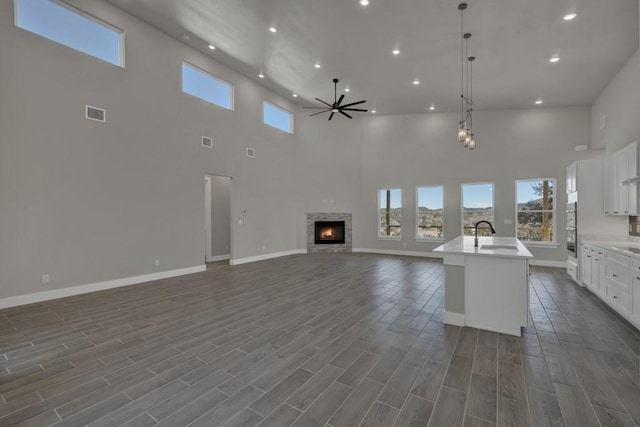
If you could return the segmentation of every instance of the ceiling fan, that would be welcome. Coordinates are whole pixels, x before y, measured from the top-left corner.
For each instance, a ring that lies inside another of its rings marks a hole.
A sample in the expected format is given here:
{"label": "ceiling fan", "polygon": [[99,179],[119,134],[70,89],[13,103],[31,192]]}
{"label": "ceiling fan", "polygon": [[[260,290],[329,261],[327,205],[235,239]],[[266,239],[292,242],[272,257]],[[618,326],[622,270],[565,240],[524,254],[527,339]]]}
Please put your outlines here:
{"label": "ceiling fan", "polygon": [[338,100],[337,95],[337,84],[339,80],[335,78],[333,79],[334,85],[334,101],[332,105],[318,98],[314,98],[326,106],[319,107],[304,107],[302,108],[319,109],[323,110],[316,113],[310,115],[310,117],[324,113],[330,111],[331,113],[328,120],[331,120],[335,113],[339,113],[351,119],[353,117],[344,111],[348,111],[367,112],[368,110],[364,109],[352,108],[348,108],[360,104],[365,103],[366,100],[355,102],[349,104],[341,105],[342,102],[345,96],[343,93]]}

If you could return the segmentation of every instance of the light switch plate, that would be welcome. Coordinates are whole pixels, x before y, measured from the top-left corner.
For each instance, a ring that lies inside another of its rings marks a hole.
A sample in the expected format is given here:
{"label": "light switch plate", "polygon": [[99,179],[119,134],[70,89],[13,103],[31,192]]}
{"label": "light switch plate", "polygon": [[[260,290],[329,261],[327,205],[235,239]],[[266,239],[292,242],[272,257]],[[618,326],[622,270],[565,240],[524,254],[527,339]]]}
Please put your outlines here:
{"label": "light switch plate", "polygon": [[508,224],[508,225],[512,224],[512,220],[510,219],[505,219],[504,222],[504,224]]}

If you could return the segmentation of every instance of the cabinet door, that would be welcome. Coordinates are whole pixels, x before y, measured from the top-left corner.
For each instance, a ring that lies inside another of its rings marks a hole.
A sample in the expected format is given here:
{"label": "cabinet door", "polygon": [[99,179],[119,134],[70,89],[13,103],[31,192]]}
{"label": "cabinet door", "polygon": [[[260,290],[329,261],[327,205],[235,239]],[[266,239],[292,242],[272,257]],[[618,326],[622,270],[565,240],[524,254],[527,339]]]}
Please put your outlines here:
{"label": "cabinet door", "polygon": [[591,247],[586,245],[582,246],[582,254],[581,261],[582,259],[581,273],[582,271],[581,279],[584,285],[590,288],[592,287],[592,260]]}
{"label": "cabinet door", "polygon": [[566,178],[566,193],[577,191],[577,162],[574,162],[567,167]]}
{"label": "cabinet door", "polygon": [[614,215],[618,214],[617,207],[616,208],[617,203],[618,191],[616,183],[616,158],[614,154],[606,157],[604,165],[604,212],[608,215]]}
{"label": "cabinet door", "polygon": [[601,282],[600,281],[601,273],[600,275],[601,260],[601,256],[597,253],[599,252],[597,248],[592,248],[591,253],[592,256],[591,261],[591,288],[595,294],[600,293]]}
{"label": "cabinet door", "polygon": [[[638,176],[638,142],[636,141],[628,146],[625,150],[627,162],[627,179],[632,180]],[[638,215],[638,181],[634,181],[628,185],[628,215]]]}
{"label": "cabinet door", "polygon": [[614,211],[622,215],[628,215],[629,209],[629,201],[628,197],[629,189],[629,184],[622,185],[621,183],[629,178],[628,173],[627,148],[619,151],[615,154],[616,164],[616,183],[615,183],[618,194],[616,208]]}

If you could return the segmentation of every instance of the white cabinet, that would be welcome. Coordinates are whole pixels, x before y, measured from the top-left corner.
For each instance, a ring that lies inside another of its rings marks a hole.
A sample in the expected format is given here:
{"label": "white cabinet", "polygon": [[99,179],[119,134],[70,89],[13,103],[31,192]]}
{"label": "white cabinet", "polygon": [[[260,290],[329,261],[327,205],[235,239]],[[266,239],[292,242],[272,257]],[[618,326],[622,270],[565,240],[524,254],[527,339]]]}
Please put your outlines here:
{"label": "white cabinet", "polygon": [[582,283],[590,289],[593,293],[632,323],[640,328],[640,259],[622,254],[622,253],[591,244],[581,242],[580,249],[580,267],[582,275]]}
{"label": "white cabinet", "polygon": [[605,214],[612,215],[620,215],[629,216],[638,214],[638,140],[628,145],[622,149],[609,156],[605,160],[604,188],[605,194],[605,204],[604,208]]}
{"label": "white cabinet", "polygon": [[629,314],[632,320],[636,325],[640,325],[640,260],[631,260],[631,278],[630,282],[631,290],[630,312]]}
{"label": "white cabinet", "polygon": [[568,193],[577,191],[577,162],[574,162],[567,167],[566,176],[566,192]]}

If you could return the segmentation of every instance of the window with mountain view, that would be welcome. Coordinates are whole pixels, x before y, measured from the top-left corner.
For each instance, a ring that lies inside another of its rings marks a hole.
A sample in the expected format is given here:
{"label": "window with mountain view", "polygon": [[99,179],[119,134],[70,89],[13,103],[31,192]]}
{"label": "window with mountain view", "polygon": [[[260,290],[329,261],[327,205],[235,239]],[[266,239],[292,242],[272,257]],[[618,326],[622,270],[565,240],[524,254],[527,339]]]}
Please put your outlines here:
{"label": "window with mountain view", "polygon": [[402,205],[401,189],[380,189],[378,197],[378,207],[379,226],[378,237],[381,238],[400,239],[401,235],[401,203]]}
{"label": "window with mountain view", "polygon": [[417,220],[416,239],[422,239],[426,240],[431,239],[442,239],[444,235],[443,230],[444,221],[443,216],[443,186],[427,186],[425,187],[417,187],[416,193],[417,199],[417,209],[416,216]]}
{"label": "window with mountain view", "polygon": [[[463,235],[474,235],[474,229],[475,225],[478,221],[485,220],[494,224],[494,183],[471,183],[469,184],[462,184],[462,217]],[[489,226],[481,225],[478,229],[478,235],[491,235]]]}
{"label": "window with mountain view", "polygon": [[555,207],[554,195],[555,189],[555,179],[533,179],[531,180],[522,180],[516,181],[516,208],[517,212],[516,231],[517,238],[525,242],[554,243],[555,241],[554,213]]}

